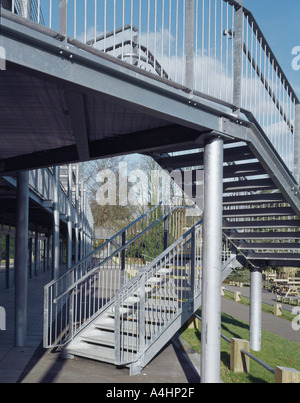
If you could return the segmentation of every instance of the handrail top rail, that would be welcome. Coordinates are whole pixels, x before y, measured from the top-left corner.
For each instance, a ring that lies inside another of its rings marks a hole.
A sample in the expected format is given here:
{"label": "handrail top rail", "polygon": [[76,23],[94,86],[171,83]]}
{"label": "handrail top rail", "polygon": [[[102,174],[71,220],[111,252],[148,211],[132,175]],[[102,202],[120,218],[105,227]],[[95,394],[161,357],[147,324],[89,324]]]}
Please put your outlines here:
{"label": "handrail top rail", "polygon": [[[154,210],[160,206],[161,206],[161,202],[159,204],[155,206],[142,215],[122,229],[111,238],[109,239],[100,246],[91,252],[83,258],[68,269],[66,273],[62,274],[59,278],[54,279],[45,286],[45,287],[49,287],[53,285],[56,282],[60,280],[67,275],[73,270],[77,267],[79,266],[90,258],[96,253],[105,248],[107,245],[125,232],[132,226],[149,214],[151,214]],[[129,243],[127,243],[123,246],[128,246]],[[119,253],[119,248],[118,251]]]}
{"label": "handrail top rail", "polygon": [[[98,270],[100,266],[102,266],[109,260],[114,257],[125,249],[137,239],[147,231],[154,227],[158,223],[164,220],[169,215],[178,208],[190,208],[183,206],[176,206],[171,210],[152,223],[147,227],[140,233],[134,236],[134,237],[112,253],[112,254],[104,259],[98,266],[93,269],[89,271],[65,290],[58,296],[53,301],[57,301],[73,289],[79,284],[86,279],[92,275]],[[70,274],[70,272],[82,263],[92,257],[94,253],[98,252],[102,248],[114,239],[118,234],[117,234],[100,247],[92,252],[87,256],[58,278],[53,280],[43,287],[47,289],[54,285],[58,281]],[[193,228],[191,228],[185,235],[187,236],[188,234]],[[126,230],[124,229],[120,231],[120,235]],[[160,204],[154,207],[157,208]],[[198,222],[194,227],[199,224]],[[140,271],[142,273],[144,269]]]}
{"label": "handrail top rail", "polygon": [[148,271],[167,255],[190,235],[191,235],[193,231],[203,223],[203,218],[202,218],[187,231],[170,246],[166,249],[158,256],[154,259],[147,265],[141,270],[140,270],[138,274],[128,282],[121,288],[119,290],[117,294],[121,294],[123,290],[124,291],[132,284],[138,280]]}
{"label": "handrail top rail", "polygon": [[[141,277],[152,267],[162,259],[173,249],[177,246],[194,231],[196,227],[203,223],[203,219],[202,219],[197,223],[175,242],[147,265],[132,279],[119,289],[118,293],[121,293],[122,290],[125,289],[136,281]],[[54,299],[54,303],[55,303],[79,284],[93,274],[98,270],[100,266],[104,265],[106,262],[119,253],[137,238],[140,234],[136,235],[128,244],[126,244],[114,252],[108,257],[103,260],[100,265],[95,268],[91,270],[70,286]],[[165,215],[145,229],[146,230],[150,228],[154,225],[159,221],[163,220],[167,215]],[[45,289],[56,283],[53,281],[46,285]]]}

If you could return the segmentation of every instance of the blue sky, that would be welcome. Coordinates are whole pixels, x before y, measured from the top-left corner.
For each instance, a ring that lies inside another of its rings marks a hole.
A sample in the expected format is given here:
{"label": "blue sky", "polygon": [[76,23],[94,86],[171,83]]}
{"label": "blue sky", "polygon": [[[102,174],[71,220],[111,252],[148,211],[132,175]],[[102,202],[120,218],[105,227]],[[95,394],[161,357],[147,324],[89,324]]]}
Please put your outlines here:
{"label": "blue sky", "polygon": [[300,99],[300,70],[294,71],[291,64],[294,56],[291,55],[292,49],[296,46],[300,46],[300,0],[244,0],[244,6],[251,11],[257,21],[269,44],[277,58],[291,84]]}

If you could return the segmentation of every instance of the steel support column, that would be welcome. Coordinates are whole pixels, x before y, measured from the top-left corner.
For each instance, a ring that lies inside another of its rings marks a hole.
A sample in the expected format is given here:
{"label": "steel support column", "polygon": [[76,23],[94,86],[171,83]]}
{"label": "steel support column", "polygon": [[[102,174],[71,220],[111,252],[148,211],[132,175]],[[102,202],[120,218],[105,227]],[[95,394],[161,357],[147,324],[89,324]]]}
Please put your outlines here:
{"label": "steel support column", "polygon": [[10,285],[10,236],[8,233],[6,236],[6,244],[5,259],[6,277],[6,288],[9,289]]}
{"label": "steel support column", "polygon": [[223,186],[223,139],[219,137],[215,137],[208,140],[205,145],[204,154],[204,203],[203,258],[202,291],[202,315],[201,360],[201,383],[220,383],[220,342],[221,338],[220,334],[221,322],[221,278],[222,256],[222,208]]}
{"label": "steel support column", "polygon": [[53,225],[52,248],[52,279],[55,279],[59,277],[60,251],[60,244],[59,240],[60,232],[60,225],[59,202],[60,178],[60,167],[54,167],[53,190]]}
{"label": "steel support column", "polygon": [[251,268],[250,271],[250,346],[253,351],[261,351],[261,338],[262,316],[262,269]]}
{"label": "steel support column", "polygon": [[80,221],[79,216],[79,171],[79,166],[77,163],[76,167],[76,171],[75,176],[76,174],[75,185],[75,264],[78,262],[79,258],[79,225]]}
{"label": "steel support column", "polygon": [[298,183],[300,183],[300,103],[299,103],[295,105],[295,115],[294,134],[294,175]]}
{"label": "steel support column", "polygon": [[39,238],[39,234],[37,230],[35,232],[34,252],[34,276],[38,276],[39,272],[40,258],[40,251]]}
{"label": "steel support column", "polygon": [[15,330],[14,341],[16,347],[23,347],[26,345],[27,337],[27,296],[28,292],[27,288],[28,278],[28,242],[29,226],[28,222],[29,216],[29,176],[28,172],[19,172],[17,180],[17,214],[16,231],[15,274]]}
{"label": "steel support column", "polygon": [[68,167],[68,191],[67,212],[67,271],[72,265],[72,217],[71,213],[72,201],[72,167],[71,163]]}

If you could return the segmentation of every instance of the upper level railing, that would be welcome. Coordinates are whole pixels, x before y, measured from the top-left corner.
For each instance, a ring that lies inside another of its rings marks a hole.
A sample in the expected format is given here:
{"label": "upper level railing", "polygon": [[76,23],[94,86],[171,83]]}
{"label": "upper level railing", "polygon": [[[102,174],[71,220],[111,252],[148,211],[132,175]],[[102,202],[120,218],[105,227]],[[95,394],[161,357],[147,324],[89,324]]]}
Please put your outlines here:
{"label": "upper level railing", "polygon": [[272,50],[251,12],[241,6],[242,0],[78,0],[2,0],[3,7],[22,16],[33,20],[78,41],[100,50],[149,72],[181,85],[196,95],[205,95],[228,106],[237,113],[249,111],[260,125],[290,170],[293,170],[293,163],[295,106],[299,101]]}
{"label": "upper level railing", "polygon": [[[79,180],[79,168],[72,164],[70,175],[71,175],[70,182],[71,189],[69,195],[68,184],[68,177],[69,173],[65,166],[60,166],[60,183],[58,195],[58,204],[61,215],[66,217],[70,214],[68,208],[70,204],[70,211],[71,221],[75,222],[80,215],[81,224],[90,235],[93,230],[93,218],[90,206],[86,199],[86,193],[84,189],[83,182]],[[54,198],[55,179],[54,176],[53,167],[48,167],[29,171],[29,185],[32,192],[37,195],[41,203],[49,204],[51,208]],[[13,186],[17,186],[16,178],[11,177],[4,177]]]}

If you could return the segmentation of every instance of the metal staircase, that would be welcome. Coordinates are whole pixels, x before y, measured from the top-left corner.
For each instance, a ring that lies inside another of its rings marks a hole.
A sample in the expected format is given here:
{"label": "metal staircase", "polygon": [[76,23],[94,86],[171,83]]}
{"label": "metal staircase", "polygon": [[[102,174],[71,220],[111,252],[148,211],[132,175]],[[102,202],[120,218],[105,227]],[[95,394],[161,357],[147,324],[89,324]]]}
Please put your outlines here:
{"label": "metal staircase", "polygon": [[[62,346],[64,357],[80,356],[121,366],[129,366],[131,375],[139,373],[201,305],[202,235],[202,222],[199,217],[189,216],[189,208],[175,207],[166,211],[159,204],[112,238],[60,278],[49,284],[45,289],[45,324],[44,347]],[[228,142],[224,150],[223,215],[223,260],[222,282],[235,267],[296,266],[300,258],[299,245],[300,226],[297,187],[289,188],[293,178],[283,163],[276,175],[271,175],[254,147],[250,148],[249,144]],[[171,154],[154,155],[161,166],[168,169],[203,169],[203,150],[198,149],[183,155]],[[195,198],[197,183],[193,182]],[[278,181],[286,173],[286,180]],[[122,245],[116,250],[115,244]]]}
{"label": "metal staircase", "polygon": [[[202,221],[197,217],[190,217],[188,208],[176,207],[165,213],[161,206],[156,206],[76,265],[66,274],[45,287],[44,347],[63,346],[63,357],[79,356],[123,366],[129,366],[131,374],[137,374],[160,350],[201,305],[202,233]],[[235,257],[227,247],[223,250],[223,279],[226,278],[232,267],[237,267]],[[122,246],[110,254],[106,251],[118,238],[122,239]],[[152,261],[148,263],[140,261],[142,255],[152,256]],[[145,251],[143,240],[151,238],[150,248]],[[157,245],[153,250],[153,240]]]}
{"label": "metal staircase", "polygon": [[[279,267],[278,266],[298,267],[300,258],[300,233],[299,186],[274,149],[268,144],[276,170],[272,171],[266,164],[265,155],[256,145],[254,140],[252,144],[240,142],[228,142],[224,147],[223,198],[223,234],[232,245],[243,265],[248,265],[261,268],[267,266]],[[175,169],[188,170],[194,171],[203,169],[203,149],[196,149],[182,155],[172,154],[152,155],[162,167],[170,172]],[[194,183],[193,196],[197,202],[197,193],[196,184]]]}

